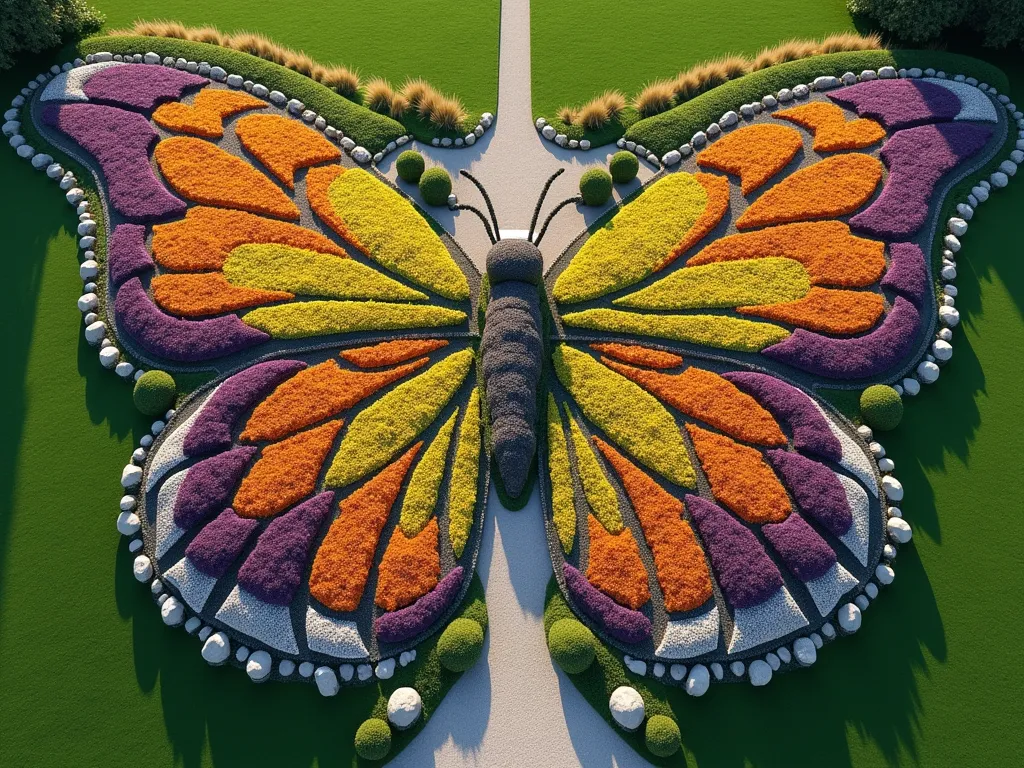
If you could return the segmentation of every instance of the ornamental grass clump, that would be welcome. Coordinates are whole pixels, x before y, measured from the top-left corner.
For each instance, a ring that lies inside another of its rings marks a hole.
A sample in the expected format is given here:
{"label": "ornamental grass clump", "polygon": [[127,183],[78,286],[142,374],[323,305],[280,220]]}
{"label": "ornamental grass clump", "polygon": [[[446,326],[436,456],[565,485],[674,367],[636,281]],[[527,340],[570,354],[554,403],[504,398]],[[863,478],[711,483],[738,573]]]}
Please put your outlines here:
{"label": "ornamental grass clump", "polygon": [[595,659],[597,642],[593,632],[578,620],[571,618],[563,618],[553,623],[548,633],[548,645],[550,653],[558,665],[568,674],[579,674],[589,668]]}
{"label": "ornamental grass clump", "polygon": [[650,83],[644,87],[634,99],[633,106],[642,118],[650,117],[670,109],[674,106],[674,90],[672,81],[663,80]]}
{"label": "ornamental grass clump", "polygon": [[874,385],[867,387],[860,395],[860,411],[864,420],[872,429],[884,431],[895,429],[900,423],[903,413],[903,405],[901,397],[894,388],[886,385]]}
{"label": "ornamental grass clump", "polygon": [[369,109],[382,113],[390,112],[392,101],[395,95],[391,85],[385,80],[380,78],[376,78],[367,83],[364,90],[364,103]]}
{"label": "ornamental grass clump", "polygon": [[615,183],[622,184],[631,182],[637,175],[639,168],[639,162],[634,153],[624,150],[614,153],[609,162],[609,169],[612,179]]}
{"label": "ornamental grass clump", "polygon": [[390,751],[392,738],[390,728],[385,721],[377,718],[370,718],[363,722],[357,730],[354,741],[356,753],[363,759],[376,761],[384,759]]}
{"label": "ornamental grass clump", "polygon": [[175,381],[169,373],[159,370],[147,371],[136,381],[133,392],[133,401],[138,410],[146,416],[157,416],[162,414],[172,407],[177,394]]}
{"label": "ornamental grass clump", "polygon": [[399,177],[403,180],[417,185],[425,169],[425,163],[423,155],[417,151],[413,150],[406,150],[400,154],[396,162],[396,170]]}
{"label": "ornamental grass clump", "polygon": [[435,206],[445,205],[452,190],[452,181],[448,172],[444,168],[434,167],[424,171],[420,178],[418,186],[423,199],[428,205]]}
{"label": "ornamental grass clump", "polygon": [[580,116],[580,110],[570,106],[562,106],[557,112],[557,118],[563,123],[568,126],[574,125]]}
{"label": "ornamental grass clump", "polygon": [[483,649],[484,637],[483,629],[477,621],[464,617],[454,619],[442,633],[438,641],[437,648],[442,666],[453,672],[463,672],[472,667],[479,657]]}
{"label": "ornamental grass clump", "polygon": [[611,196],[612,190],[612,177],[608,172],[598,168],[594,168],[585,172],[580,179],[579,187],[584,203],[591,206],[599,206],[605,204]]}

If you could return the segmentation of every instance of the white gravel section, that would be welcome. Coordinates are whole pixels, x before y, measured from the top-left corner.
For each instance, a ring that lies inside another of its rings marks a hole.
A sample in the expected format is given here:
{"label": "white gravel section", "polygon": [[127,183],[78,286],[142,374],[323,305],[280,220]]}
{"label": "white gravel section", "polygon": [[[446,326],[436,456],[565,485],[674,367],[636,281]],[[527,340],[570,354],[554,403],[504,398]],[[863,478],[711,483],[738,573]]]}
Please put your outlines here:
{"label": "white gravel section", "polygon": [[813,403],[827,421],[830,429],[840,442],[842,450],[840,465],[856,476],[871,492],[874,496],[878,497],[878,490],[872,466],[865,453],[859,445],[848,435],[836,426],[830,417],[818,403]]}
{"label": "white gravel section", "polygon": [[852,516],[852,526],[840,539],[856,557],[863,566],[867,567],[868,549],[870,530],[870,504],[867,494],[859,484],[851,478],[835,473],[844,487]]}
{"label": "white gravel section", "polygon": [[336,619],[322,615],[311,606],[307,608],[306,621],[307,640],[310,650],[346,660],[360,660],[368,658],[369,654],[354,622]]}
{"label": "white gravel section", "polygon": [[788,634],[808,625],[808,621],[789,592],[785,587],[781,587],[774,595],[764,602],[754,607],[735,610],[733,618],[734,622],[733,632],[728,649],[729,654],[740,653]]}
{"label": "white gravel section", "polygon": [[177,497],[188,470],[182,470],[166,480],[158,492],[156,507],[155,525],[156,541],[156,555],[159,560],[181,537],[186,532],[174,524],[173,511]]}
{"label": "white gravel section", "polygon": [[976,121],[998,123],[998,118],[995,108],[990,98],[977,88],[966,83],[935,78],[923,78],[924,82],[929,82],[947,89],[955,94],[960,100],[963,109],[954,117],[954,121]]}
{"label": "white gravel section", "polygon": [[719,643],[721,622],[717,606],[713,606],[709,612],[701,615],[668,622],[666,630],[655,652],[656,657],[674,660],[689,659],[715,650]]}
{"label": "white gravel section", "polygon": [[857,586],[858,580],[837,562],[824,574],[818,578],[804,583],[814,602],[820,615],[824,617],[837,605],[841,597]]}
{"label": "white gravel section", "polygon": [[147,471],[146,486],[147,493],[156,487],[157,483],[172,469],[186,459],[183,448],[184,442],[193,424],[202,411],[202,406],[196,410],[170,434],[165,436],[150,463]]}
{"label": "white gravel section", "polygon": [[123,62],[110,61],[86,65],[72,69],[53,78],[46,86],[39,98],[41,102],[58,101],[67,101],[84,102],[89,100],[82,89],[88,79],[97,72],[103,69],[114,66],[122,66]]}
{"label": "white gravel section", "polygon": [[268,604],[260,600],[236,586],[216,614],[216,619],[240,632],[287,654],[297,655],[299,651],[292,626],[288,607]]}
{"label": "white gravel section", "polygon": [[179,562],[163,573],[164,579],[174,585],[180,593],[182,598],[191,609],[198,613],[202,611],[218,580],[199,571],[188,558],[182,558]]}

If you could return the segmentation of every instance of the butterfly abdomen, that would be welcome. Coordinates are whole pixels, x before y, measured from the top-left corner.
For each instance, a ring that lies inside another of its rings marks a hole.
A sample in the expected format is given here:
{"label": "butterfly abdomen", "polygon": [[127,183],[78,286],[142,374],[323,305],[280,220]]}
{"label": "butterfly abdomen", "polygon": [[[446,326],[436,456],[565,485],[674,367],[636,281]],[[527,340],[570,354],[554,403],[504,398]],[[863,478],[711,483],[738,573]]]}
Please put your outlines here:
{"label": "butterfly abdomen", "polygon": [[493,450],[499,474],[506,490],[514,498],[524,490],[536,448],[535,434],[537,391],[541,375],[543,346],[541,331],[539,288],[542,272],[542,258],[536,246],[525,240],[503,240],[493,246],[487,257],[487,272],[490,285],[490,299],[486,310],[481,349],[484,383],[492,430]]}

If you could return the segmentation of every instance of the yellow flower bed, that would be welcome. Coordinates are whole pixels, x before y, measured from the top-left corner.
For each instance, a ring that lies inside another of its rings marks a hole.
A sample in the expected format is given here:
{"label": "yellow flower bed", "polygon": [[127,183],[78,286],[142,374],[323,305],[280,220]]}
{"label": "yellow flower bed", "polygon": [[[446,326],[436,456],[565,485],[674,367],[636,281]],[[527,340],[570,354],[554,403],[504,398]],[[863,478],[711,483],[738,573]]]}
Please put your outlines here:
{"label": "yellow flower bed", "polygon": [[622,532],[623,526],[616,493],[607,478],[580,427],[567,410],[567,416],[577,461],[577,467],[587,501],[595,517],[608,533],[615,534]]}
{"label": "yellow flower bed", "polygon": [[431,306],[395,304],[382,302],[334,301],[310,301],[257,308],[242,317],[246,324],[270,334],[273,338],[290,339],[372,330],[390,330],[458,325],[466,320],[466,314],[460,311]]}
{"label": "yellow flower bed", "polygon": [[472,393],[459,431],[459,435],[449,488],[448,508],[449,524],[449,537],[456,557],[460,557],[468,540],[473,525],[476,508],[481,445],[479,394],[479,388],[475,388]]}
{"label": "yellow flower bed", "polygon": [[549,393],[547,412],[548,455],[549,473],[552,490],[551,502],[554,525],[563,550],[567,555],[571,552],[575,538],[577,517],[574,502],[574,489],[568,451],[560,414],[553,395]]}
{"label": "yellow flower bed", "polygon": [[406,537],[411,538],[417,535],[424,527],[433,515],[437,501],[440,485],[443,478],[452,435],[458,414],[457,409],[440,429],[413,471],[402,505],[399,524]]}

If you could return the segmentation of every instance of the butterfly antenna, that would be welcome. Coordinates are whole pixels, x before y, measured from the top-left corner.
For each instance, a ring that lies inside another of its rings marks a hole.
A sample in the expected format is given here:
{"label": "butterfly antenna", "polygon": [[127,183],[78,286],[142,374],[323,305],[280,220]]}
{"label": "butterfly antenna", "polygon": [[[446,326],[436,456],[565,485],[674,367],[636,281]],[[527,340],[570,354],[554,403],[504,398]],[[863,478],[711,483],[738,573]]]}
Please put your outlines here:
{"label": "butterfly antenna", "polygon": [[486,231],[488,237],[493,246],[496,242],[496,238],[487,219],[479,209],[471,205],[463,204],[459,204],[454,207],[455,210],[463,210],[468,211],[476,215],[481,221]]}
{"label": "butterfly antenna", "polygon": [[557,177],[561,175],[566,169],[560,168],[555,173],[550,176],[545,184],[536,204],[527,239],[532,241],[533,236],[542,206],[551,186]]}
{"label": "butterfly antenna", "polygon": [[492,243],[495,242],[495,238],[500,238],[498,221],[492,204],[488,194],[482,184],[471,174],[465,170],[460,170],[460,174],[472,182],[479,190],[486,204],[493,226],[493,232]]}
{"label": "butterfly antenna", "polygon": [[539,234],[533,244],[539,247],[549,225],[557,213],[568,205],[583,202],[583,197],[578,195],[562,201],[549,213],[544,222]]}

